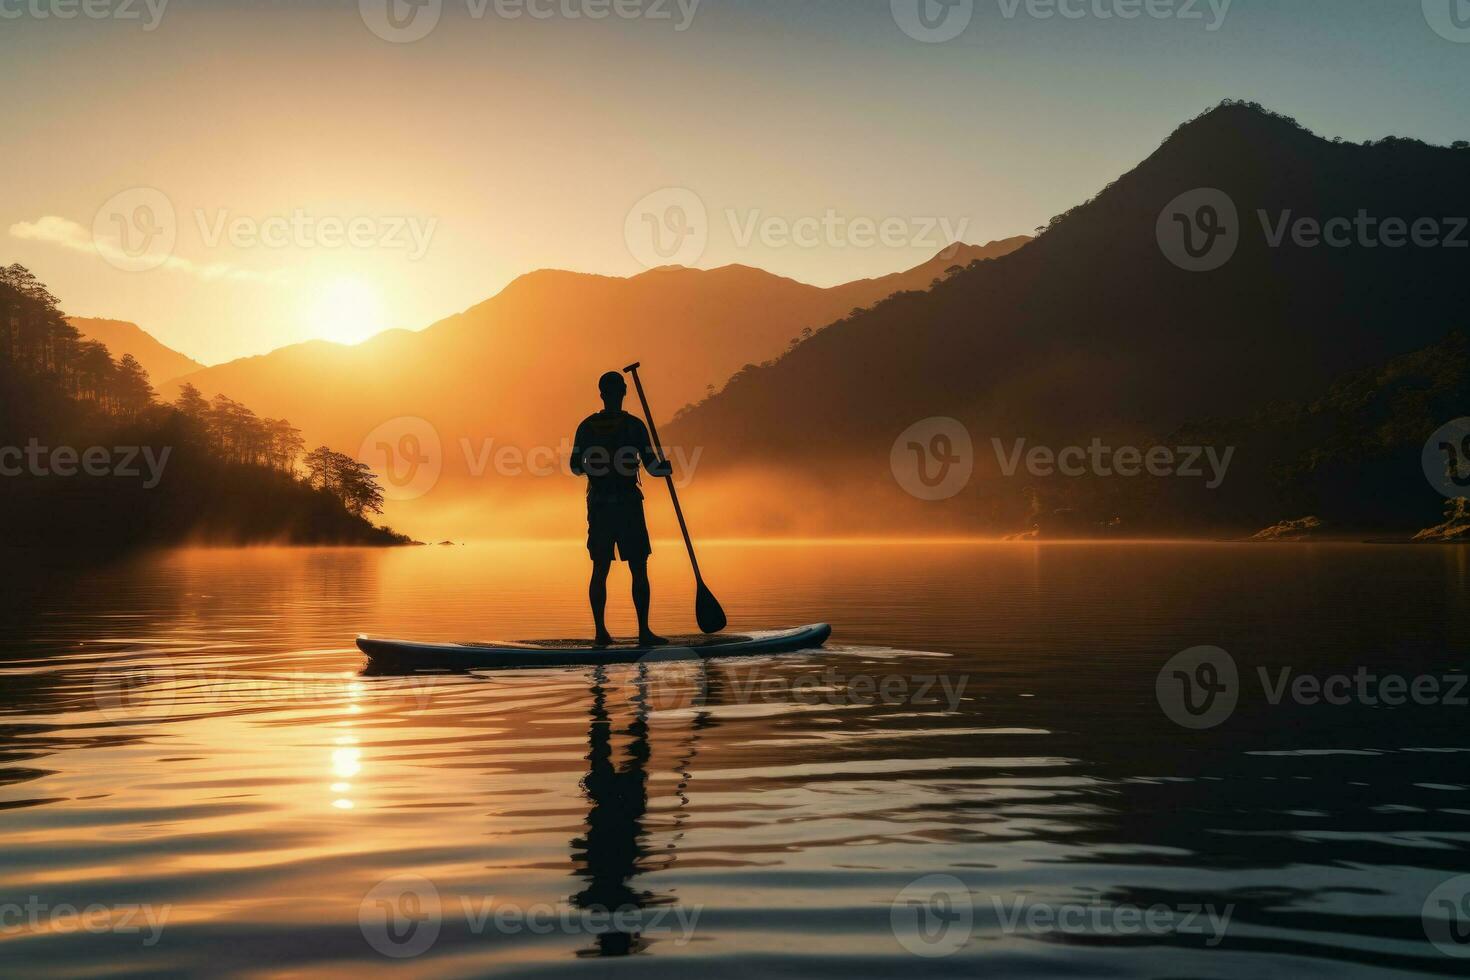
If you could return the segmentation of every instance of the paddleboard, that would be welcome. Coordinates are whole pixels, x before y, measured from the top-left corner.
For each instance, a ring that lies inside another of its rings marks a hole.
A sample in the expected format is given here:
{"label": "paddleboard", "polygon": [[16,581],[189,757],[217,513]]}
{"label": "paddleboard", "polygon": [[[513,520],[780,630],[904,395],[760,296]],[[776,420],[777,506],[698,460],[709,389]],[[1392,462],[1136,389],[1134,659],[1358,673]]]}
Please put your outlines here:
{"label": "paddleboard", "polygon": [[431,643],[389,639],[359,635],[356,642],[374,666],[462,669],[591,665],[630,663],[645,660],[754,656],[820,648],[832,634],[828,624],[815,624],[786,630],[730,634],[671,637],[669,646],[649,648],[630,642],[603,648],[593,646],[591,640],[553,640],[475,643]]}

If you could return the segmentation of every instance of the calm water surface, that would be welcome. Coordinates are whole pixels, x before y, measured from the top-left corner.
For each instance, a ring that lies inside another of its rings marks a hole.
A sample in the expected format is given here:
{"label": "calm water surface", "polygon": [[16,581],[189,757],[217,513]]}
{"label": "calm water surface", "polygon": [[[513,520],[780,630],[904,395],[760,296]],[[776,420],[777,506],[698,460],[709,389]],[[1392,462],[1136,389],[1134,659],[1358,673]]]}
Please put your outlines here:
{"label": "calm water surface", "polygon": [[[831,620],[837,631],[829,650],[765,660],[407,676],[368,676],[352,641],[357,632],[452,640],[584,634],[583,557],[574,543],[387,550],[185,550],[80,570],[11,555],[0,606],[0,966],[4,975],[367,974],[396,970],[428,976],[670,975],[1276,977],[1465,975],[1470,938],[1470,832],[1470,709],[1462,703],[1271,703],[1279,678],[1371,672],[1436,678],[1447,695],[1465,671],[1470,630],[1470,551],[1386,546],[1070,545],[715,545],[702,558],[736,629]],[[1155,685],[1173,655],[1201,645],[1225,650],[1239,671],[1236,708],[1210,729],[1172,723]],[[655,557],[656,621],[667,630],[692,629],[689,575],[674,546]],[[614,630],[630,627],[624,580],[614,580]]]}

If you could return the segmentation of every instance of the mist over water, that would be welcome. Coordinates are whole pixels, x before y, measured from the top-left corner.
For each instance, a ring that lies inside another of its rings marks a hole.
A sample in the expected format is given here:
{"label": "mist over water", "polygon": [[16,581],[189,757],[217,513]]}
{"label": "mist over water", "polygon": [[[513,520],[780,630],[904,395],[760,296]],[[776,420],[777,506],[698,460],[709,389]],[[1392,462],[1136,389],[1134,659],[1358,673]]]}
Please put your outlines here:
{"label": "mist over water", "polygon": [[[31,554],[9,556],[0,620],[0,901],[40,911],[0,923],[0,972],[29,975],[323,974],[404,968],[420,976],[553,975],[587,959],[653,976],[771,972],[855,976],[1459,975],[1464,965],[1425,937],[1425,906],[1440,885],[1470,871],[1469,707],[1447,703],[1308,703],[1276,690],[1280,678],[1349,676],[1464,677],[1470,558],[1459,548],[1173,544],[1003,545],[717,543],[701,549],[701,564],[738,630],[831,621],[836,633],[828,650],[760,660],[407,676],[365,674],[356,632],[444,641],[586,635],[585,560],[579,541],[380,550],[178,550],[77,570]],[[1170,658],[1197,647],[1219,648],[1239,673],[1238,704],[1212,728],[1176,725],[1164,704]],[[692,584],[677,543],[656,542],[654,624],[667,632],[692,632]],[[931,922],[907,902],[942,888],[951,875],[963,892]],[[115,930],[87,930],[55,910],[105,904]],[[632,629],[624,569],[610,583],[613,632]],[[1169,911],[1170,929],[1127,931],[1126,909]],[[540,909],[556,914],[549,931],[524,926]],[[598,910],[626,910],[621,927]]]}

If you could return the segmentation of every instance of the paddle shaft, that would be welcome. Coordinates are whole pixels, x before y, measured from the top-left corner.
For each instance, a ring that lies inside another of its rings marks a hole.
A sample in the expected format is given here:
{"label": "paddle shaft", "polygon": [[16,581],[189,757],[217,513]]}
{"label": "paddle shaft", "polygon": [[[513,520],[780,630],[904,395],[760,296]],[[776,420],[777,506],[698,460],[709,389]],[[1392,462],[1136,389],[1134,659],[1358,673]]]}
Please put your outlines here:
{"label": "paddle shaft", "polygon": [[[637,393],[645,415],[654,449],[660,461],[667,466],[668,462],[663,450],[651,409],[638,373],[639,362],[624,368],[633,378]],[[702,578],[689,531],[678,497],[672,473],[665,476],[675,512],[692,565],[696,581],[703,585]]]}

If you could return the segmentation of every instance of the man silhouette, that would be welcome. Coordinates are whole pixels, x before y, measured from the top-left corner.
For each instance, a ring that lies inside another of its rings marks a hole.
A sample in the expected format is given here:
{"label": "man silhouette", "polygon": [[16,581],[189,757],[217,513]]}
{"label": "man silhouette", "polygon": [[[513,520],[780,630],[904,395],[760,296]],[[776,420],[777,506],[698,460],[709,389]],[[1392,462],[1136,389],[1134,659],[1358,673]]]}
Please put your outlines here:
{"label": "man silhouette", "polygon": [[619,372],[608,372],[599,379],[599,389],[605,409],[586,418],[578,427],[572,444],[571,467],[574,474],[588,478],[588,551],[593,564],[589,594],[599,647],[615,643],[605,624],[607,579],[615,557],[627,563],[632,576],[632,597],[637,614],[640,646],[659,646],[669,642],[652,631],[649,624],[651,593],[646,564],[652,551],[643,509],[643,496],[638,484],[640,464],[654,477],[670,476],[671,466],[654,452],[645,423],[621,409],[628,387]]}

